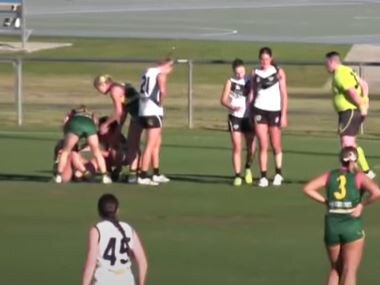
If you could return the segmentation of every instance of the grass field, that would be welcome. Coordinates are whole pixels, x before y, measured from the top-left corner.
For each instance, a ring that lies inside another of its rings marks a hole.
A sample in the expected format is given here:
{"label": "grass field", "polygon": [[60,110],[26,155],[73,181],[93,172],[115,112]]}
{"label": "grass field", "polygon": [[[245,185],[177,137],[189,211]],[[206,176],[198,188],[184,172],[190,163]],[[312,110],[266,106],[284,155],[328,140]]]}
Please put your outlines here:
{"label": "grass field", "polygon": [[[0,131],[0,148],[2,152],[0,163],[0,215],[2,252],[0,256],[0,266],[2,274],[2,284],[25,285],[78,284],[80,279],[88,227],[96,221],[96,200],[102,192],[114,192],[121,200],[121,218],[129,221],[139,232],[146,247],[150,264],[148,284],[221,284],[256,284],[260,285],[289,284],[323,284],[328,266],[322,242],[323,208],[306,199],[301,192],[302,183],[323,171],[336,166],[337,137],[333,136],[326,137],[285,135],[284,142],[286,184],[279,189],[271,188],[263,190],[250,186],[235,188],[231,186],[230,146],[228,133],[219,131],[167,129],[165,135],[162,156],[162,170],[172,178],[172,183],[154,188],[140,187],[117,183],[109,186],[97,184],[80,184],[58,185],[49,182],[52,159],[52,148],[59,136],[56,132],[17,131]],[[380,230],[377,223],[380,209],[380,203],[365,210],[365,226],[367,233],[367,244],[359,280],[359,284],[377,284],[379,277],[378,265]],[[363,145],[375,170],[379,172],[380,162],[377,140],[362,140]]]}

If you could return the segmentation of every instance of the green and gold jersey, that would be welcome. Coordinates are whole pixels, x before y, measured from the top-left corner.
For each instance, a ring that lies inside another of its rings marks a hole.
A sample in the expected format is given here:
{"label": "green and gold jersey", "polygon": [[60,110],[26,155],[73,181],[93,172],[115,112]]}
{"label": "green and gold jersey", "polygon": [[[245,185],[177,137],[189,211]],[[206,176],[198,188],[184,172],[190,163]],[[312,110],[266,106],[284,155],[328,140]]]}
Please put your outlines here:
{"label": "green and gold jersey", "polygon": [[342,213],[340,214],[348,213],[361,202],[362,194],[361,190],[357,188],[356,183],[356,174],[344,171],[340,169],[337,169],[330,172],[326,187],[326,196],[328,203],[328,207],[329,213]]}
{"label": "green and gold jersey", "polygon": [[[334,106],[337,112],[340,112],[352,109],[359,109],[357,107],[349,96],[346,91],[351,88],[354,88],[358,95],[363,96],[362,91],[360,84],[360,78],[353,69],[349,67],[344,65],[340,65],[335,71],[333,76],[332,85],[332,89],[334,96]],[[363,100],[367,100],[364,97]]]}

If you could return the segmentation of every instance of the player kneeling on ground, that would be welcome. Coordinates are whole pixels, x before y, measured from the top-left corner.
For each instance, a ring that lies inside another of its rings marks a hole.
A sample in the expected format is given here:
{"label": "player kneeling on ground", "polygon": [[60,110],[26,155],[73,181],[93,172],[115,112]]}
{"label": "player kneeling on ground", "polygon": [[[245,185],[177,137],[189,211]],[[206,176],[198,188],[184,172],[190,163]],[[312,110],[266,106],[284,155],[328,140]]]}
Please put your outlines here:
{"label": "player kneeling on ground", "polygon": [[57,168],[57,173],[55,177],[55,183],[63,183],[62,174],[65,166],[66,166],[70,153],[81,138],[85,138],[96,161],[102,176],[102,183],[107,184],[113,183],[111,179],[107,174],[105,161],[102,155],[97,134],[97,128],[95,122],[94,114],[87,112],[85,105],[72,110],[67,117],[65,125],[65,133],[64,144],[59,162]]}
{"label": "player kneeling on ground", "polygon": [[[78,145],[75,145],[73,149],[70,153],[68,157],[67,162],[63,169],[61,176],[62,178],[62,182],[65,183],[72,181],[72,180],[77,181],[87,180],[91,177],[95,170],[91,162],[86,160],[81,154],[79,150]],[[64,140],[59,140],[56,145],[54,151],[54,173],[56,173],[60,158],[64,145]]]}
{"label": "player kneeling on ground", "polygon": [[[102,134],[98,133],[99,141],[102,147],[102,153],[106,163],[107,172],[111,173],[111,177],[114,182],[118,180],[123,167],[128,164],[126,160],[127,146],[127,141],[123,134],[119,130],[117,122],[113,122],[113,123],[109,125],[106,133]],[[99,118],[99,130],[103,124],[107,121],[108,117],[107,116]],[[96,166],[96,162],[94,159],[93,162]]]}

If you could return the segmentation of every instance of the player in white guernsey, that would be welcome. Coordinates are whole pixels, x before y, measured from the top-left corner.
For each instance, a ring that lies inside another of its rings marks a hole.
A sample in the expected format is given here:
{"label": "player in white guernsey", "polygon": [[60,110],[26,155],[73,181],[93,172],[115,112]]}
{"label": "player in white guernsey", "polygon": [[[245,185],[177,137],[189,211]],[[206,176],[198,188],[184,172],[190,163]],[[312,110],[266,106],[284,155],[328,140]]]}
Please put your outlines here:
{"label": "player in white guernsey", "polygon": [[258,184],[261,188],[269,186],[269,182],[267,178],[268,152],[269,143],[268,132],[270,140],[275,158],[276,173],[273,180],[273,186],[279,186],[283,183],[282,168],[282,153],[281,128],[287,127],[287,110],[288,100],[286,78],[284,70],[273,65],[272,52],[270,48],[266,47],[260,49],[259,54],[260,67],[253,71],[252,88],[254,100],[253,101],[253,109],[256,133],[259,143],[259,165],[261,173],[261,177]]}
{"label": "player in white guernsey", "polygon": [[242,142],[243,138],[245,138],[247,151],[244,177],[246,184],[252,184],[253,180],[251,170],[251,166],[255,149],[253,125],[251,121],[248,96],[250,92],[250,81],[246,74],[244,63],[241,59],[235,59],[232,64],[233,76],[226,81],[220,100],[222,105],[227,108],[229,112],[228,119],[229,130],[231,135],[232,147],[232,162],[235,175],[233,182],[233,186],[241,186],[243,181],[241,175],[241,164]]}
{"label": "player in white guernsey", "polygon": [[[162,136],[162,121],[164,113],[163,102],[167,94],[167,77],[172,72],[174,62],[172,58],[167,58],[156,67],[148,68],[142,77],[139,105],[139,116],[140,122],[146,133],[146,145],[141,158],[141,170],[138,179],[138,184],[149,185],[155,186],[159,183],[165,183],[171,180],[159,172],[159,159]],[[153,175],[152,180],[148,175],[149,167],[153,167]]]}
{"label": "player in white guernsey", "polygon": [[[131,226],[126,223],[117,220],[118,204],[117,198],[112,194],[103,194],[98,201],[98,211],[102,220],[90,229],[88,245],[88,251],[82,278],[82,285],[88,285],[92,284],[97,285],[145,285],[147,270],[147,261],[144,249],[138,236]],[[135,280],[131,267],[132,259],[135,261],[138,269],[138,281]]]}

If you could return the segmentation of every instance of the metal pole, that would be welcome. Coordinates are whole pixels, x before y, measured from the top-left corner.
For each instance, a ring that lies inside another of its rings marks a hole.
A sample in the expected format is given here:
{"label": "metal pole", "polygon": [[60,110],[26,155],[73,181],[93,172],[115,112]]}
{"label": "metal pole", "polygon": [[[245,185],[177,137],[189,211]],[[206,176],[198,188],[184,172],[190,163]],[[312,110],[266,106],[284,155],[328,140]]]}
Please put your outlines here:
{"label": "metal pole", "polygon": [[193,62],[194,61],[190,60],[188,62],[188,128],[191,129],[193,128]]}
{"label": "metal pole", "polygon": [[25,5],[25,0],[21,0],[21,28],[22,36],[21,34],[22,40],[22,50],[25,50],[26,48],[26,23],[25,10],[26,12]]}
{"label": "metal pole", "polygon": [[17,108],[17,118],[18,126],[22,126],[23,122],[23,118],[22,99],[22,60],[18,58],[15,63],[15,75],[16,73],[15,80],[15,93]]}

